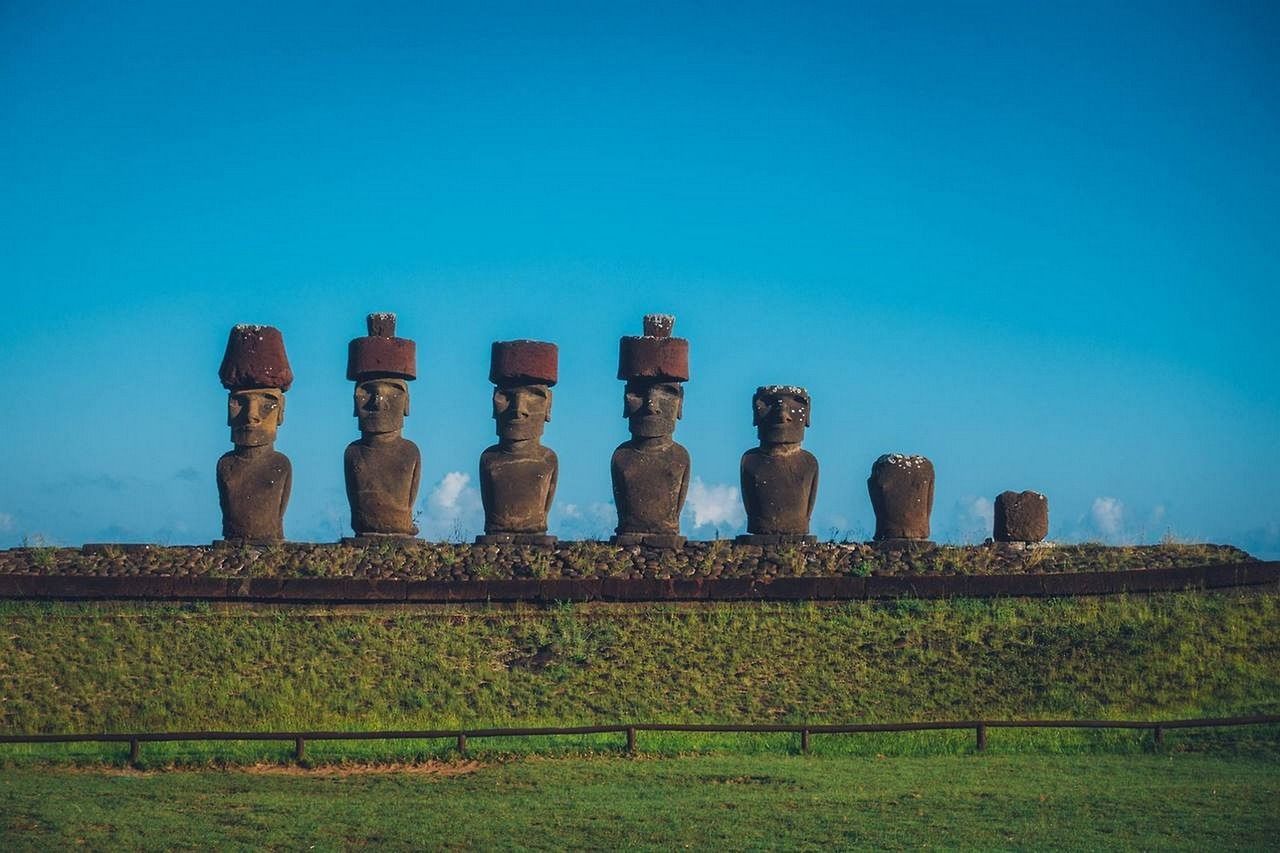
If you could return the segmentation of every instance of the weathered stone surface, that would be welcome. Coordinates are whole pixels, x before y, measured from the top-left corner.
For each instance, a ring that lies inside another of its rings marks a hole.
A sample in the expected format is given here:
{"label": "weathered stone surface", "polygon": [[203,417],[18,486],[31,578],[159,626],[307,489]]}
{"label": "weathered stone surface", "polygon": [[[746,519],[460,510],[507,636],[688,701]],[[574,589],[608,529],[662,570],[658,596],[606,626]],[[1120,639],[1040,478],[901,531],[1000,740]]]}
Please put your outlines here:
{"label": "weathered stone surface", "polygon": [[689,344],[687,339],[671,337],[675,318],[671,315],[652,314],[644,317],[644,334],[640,336],[624,336],[620,340],[618,380],[650,380],[666,382],[683,382],[689,379]]}
{"label": "weathered stone surface", "polygon": [[930,528],[929,524],[934,492],[934,468],[929,459],[917,455],[887,454],[877,458],[868,481],[868,488],[876,520],[875,540],[898,539],[928,540]]}
{"label": "weathered stone surface", "polygon": [[274,327],[261,325],[239,324],[231,330],[219,374],[223,386],[228,390],[250,388],[276,388],[283,392],[289,390],[294,377],[286,354],[281,331]]}
{"label": "weathered stone surface", "polygon": [[513,534],[540,536],[546,534],[548,513],[554,497],[558,476],[558,460],[555,453],[540,443],[544,427],[551,417],[552,391],[558,373],[557,350],[554,344],[534,341],[495,342],[492,350],[491,379],[497,383],[493,396],[493,414],[499,442],[482,452],[479,465],[479,479],[484,510],[486,536]]}
{"label": "weathered stone surface", "polygon": [[381,534],[412,537],[419,532],[413,521],[412,508],[419,489],[421,470],[420,452],[416,445],[402,436],[404,418],[410,413],[408,381],[416,375],[413,341],[394,337],[395,314],[371,314],[367,319],[370,336],[352,341],[349,353],[348,378],[355,380],[354,413],[358,420],[361,438],[347,446],[344,456],[346,488],[352,515],[352,528],[358,536]]}
{"label": "weathered stone surface", "polygon": [[993,539],[998,542],[1040,542],[1048,535],[1048,504],[1046,496],[1034,491],[1028,490],[1021,492],[1005,491],[996,497],[994,507]]}
{"label": "weathered stone surface", "polygon": [[530,340],[493,341],[491,352],[490,382],[498,386],[541,385],[554,386],[558,380],[558,347],[554,343]]}
{"label": "weathered stone surface", "polygon": [[274,449],[277,432],[284,419],[285,391],[293,381],[280,330],[268,326],[238,325],[232,329],[219,373],[223,385],[228,388],[228,424],[234,449],[220,457],[216,467],[216,478],[223,521],[224,539],[270,542],[283,540],[283,517],[290,496],[292,473],[289,458]]}
{"label": "weathered stone surface", "polygon": [[[753,423],[757,428],[760,446],[744,453],[740,463],[741,493],[748,520],[748,535],[807,537],[817,491],[818,465],[816,458],[800,446],[810,420],[810,396],[805,389],[794,386],[764,386],[757,389],[752,399]],[[772,540],[753,540],[747,537],[744,542],[763,545]]]}
{"label": "weathered stone surface", "polygon": [[368,336],[354,339],[349,344],[347,379],[359,382],[364,379],[391,377],[407,380],[416,379],[416,347],[414,341],[395,336],[396,318],[395,313],[384,312],[367,315]]}

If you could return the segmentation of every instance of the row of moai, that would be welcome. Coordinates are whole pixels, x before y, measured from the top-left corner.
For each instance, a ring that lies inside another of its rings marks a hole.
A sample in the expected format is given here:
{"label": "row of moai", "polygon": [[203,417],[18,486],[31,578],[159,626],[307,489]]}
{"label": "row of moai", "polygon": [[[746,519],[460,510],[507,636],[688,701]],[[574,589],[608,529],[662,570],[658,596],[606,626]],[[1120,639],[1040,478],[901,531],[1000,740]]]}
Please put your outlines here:
{"label": "row of moai", "polygon": [[[642,335],[620,339],[618,378],[625,382],[623,413],[632,436],[612,453],[611,472],[618,522],[612,544],[669,548],[685,544],[678,525],[690,482],[690,455],[672,436],[682,415],[685,382],[689,380],[689,341],[672,335],[674,318],[668,315],[646,315]],[[402,432],[409,407],[409,383],[416,378],[415,342],[396,335],[396,315],[378,312],[367,317],[367,335],[349,342],[347,378],[354,383],[354,411],[362,435],[345,449],[344,470],[354,536],[343,540],[355,544],[413,538],[419,532],[412,516],[421,476],[420,451]],[[558,347],[549,342],[518,340],[492,343],[490,377],[498,443],[484,450],[478,466],[485,521],[479,544],[555,545],[546,525],[557,487],[558,459],[540,440],[552,410],[552,388],[558,380]],[[217,474],[225,543],[271,543],[283,540],[283,517],[291,491],[291,462],[273,447],[293,375],[278,328],[242,324],[231,331],[219,376],[228,393],[228,420],[234,449],[219,458]],[[801,386],[773,385],[756,388],[751,404],[760,446],[744,452],[739,466],[748,533],[736,538],[744,544],[771,545],[817,541],[809,532],[818,486],[818,460],[800,445],[811,422],[811,395]],[[874,541],[891,544],[928,542],[934,487],[934,465],[924,456],[887,454],[875,460],[867,485],[876,520]],[[1042,493],[1009,491],[995,498],[993,540],[1034,544],[1047,537],[1048,505]]]}

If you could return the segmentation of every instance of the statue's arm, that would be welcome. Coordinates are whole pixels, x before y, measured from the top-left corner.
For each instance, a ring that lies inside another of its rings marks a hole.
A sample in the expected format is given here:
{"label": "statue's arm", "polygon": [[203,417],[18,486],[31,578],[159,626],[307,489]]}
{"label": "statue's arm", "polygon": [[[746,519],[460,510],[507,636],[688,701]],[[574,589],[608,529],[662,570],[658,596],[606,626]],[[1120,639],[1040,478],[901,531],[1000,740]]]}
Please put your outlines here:
{"label": "statue's arm", "polygon": [[749,520],[758,514],[755,498],[755,490],[749,487],[751,482],[748,469],[749,452],[744,454],[740,462],[740,492],[746,514]]}
{"label": "statue's arm", "polygon": [[685,504],[691,476],[691,462],[686,451],[684,457],[684,461],[677,507],[677,530],[679,523],[679,516],[682,511]]}
{"label": "statue's arm", "polygon": [[806,518],[812,519],[818,489],[819,475],[819,468],[815,458],[811,481],[809,487]]}
{"label": "statue's arm", "polygon": [[413,447],[413,462],[411,480],[408,498],[408,502],[411,512],[420,488],[421,466],[421,455],[419,450],[415,444]]}
{"label": "statue's arm", "polygon": [[550,476],[550,481],[545,502],[544,513],[549,514],[554,498],[558,483],[558,458],[553,451],[549,451],[549,460],[551,469]]}
{"label": "statue's arm", "polygon": [[356,481],[354,459],[354,449],[350,444],[346,449],[344,455],[344,474],[346,491],[349,503],[353,513],[357,504],[358,487]]}
{"label": "statue's arm", "polygon": [[291,496],[292,476],[292,468],[291,463],[286,456],[285,460],[284,473],[279,511],[279,517],[282,525],[285,512]]}

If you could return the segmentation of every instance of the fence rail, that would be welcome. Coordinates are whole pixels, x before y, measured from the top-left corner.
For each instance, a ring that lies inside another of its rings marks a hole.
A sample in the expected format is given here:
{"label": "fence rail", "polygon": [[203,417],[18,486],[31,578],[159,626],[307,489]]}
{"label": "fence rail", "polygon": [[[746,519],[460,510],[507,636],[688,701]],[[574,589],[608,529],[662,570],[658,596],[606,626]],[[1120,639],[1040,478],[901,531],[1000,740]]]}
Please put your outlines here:
{"label": "fence rail", "polygon": [[809,753],[811,735],[954,730],[974,730],[978,752],[986,749],[988,729],[1041,728],[1151,730],[1155,745],[1162,745],[1164,732],[1171,729],[1210,728],[1280,724],[1280,715],[1255,716],[1144,721],[1126,720],[980,720],[847,724],[712,724],[634,723],[561,727],[480,728],[431,730],[250,732],[246,731],[166,732],[0,735],[0,744],[95,743],[128,743],[130,763],[139,761],[141,744],[149,742],[256,741],[294,742],[295,760],[304,760],[307,741],[420,740],[454,739],[459,753],[466,756],[468,739],[496,737],[560,736],[616,733],[626,735],[626,752],[635,753],[637,732],[744,733],[799,733],[802,752]]}

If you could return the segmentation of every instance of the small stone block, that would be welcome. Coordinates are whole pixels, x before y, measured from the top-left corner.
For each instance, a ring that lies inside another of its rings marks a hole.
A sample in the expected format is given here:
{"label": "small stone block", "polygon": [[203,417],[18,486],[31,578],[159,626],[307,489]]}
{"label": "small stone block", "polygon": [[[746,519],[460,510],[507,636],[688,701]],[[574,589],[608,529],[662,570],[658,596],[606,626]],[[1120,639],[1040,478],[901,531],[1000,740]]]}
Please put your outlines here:
{"label": "small stone block", "polygon": [[763,546],[793,544],[812,544],[817,542],[817,535],[805,534],[741,534],[734,539],[737,544]]}
{"label": "small stone block", "polygon": [[624,547],[637,545],[647,547],[661,549],[683,549],[687,537],[673,534],[625,533],[616,534],[610,538],[610,544]]}
{"label": "small stone block", "polygon": [[484,545],[501,545],[505,544],[522,545],[541,547],[554,547],[558,541],[557,537],[544,534],[512,533],[479,534],[475,539],[475,544]]}

